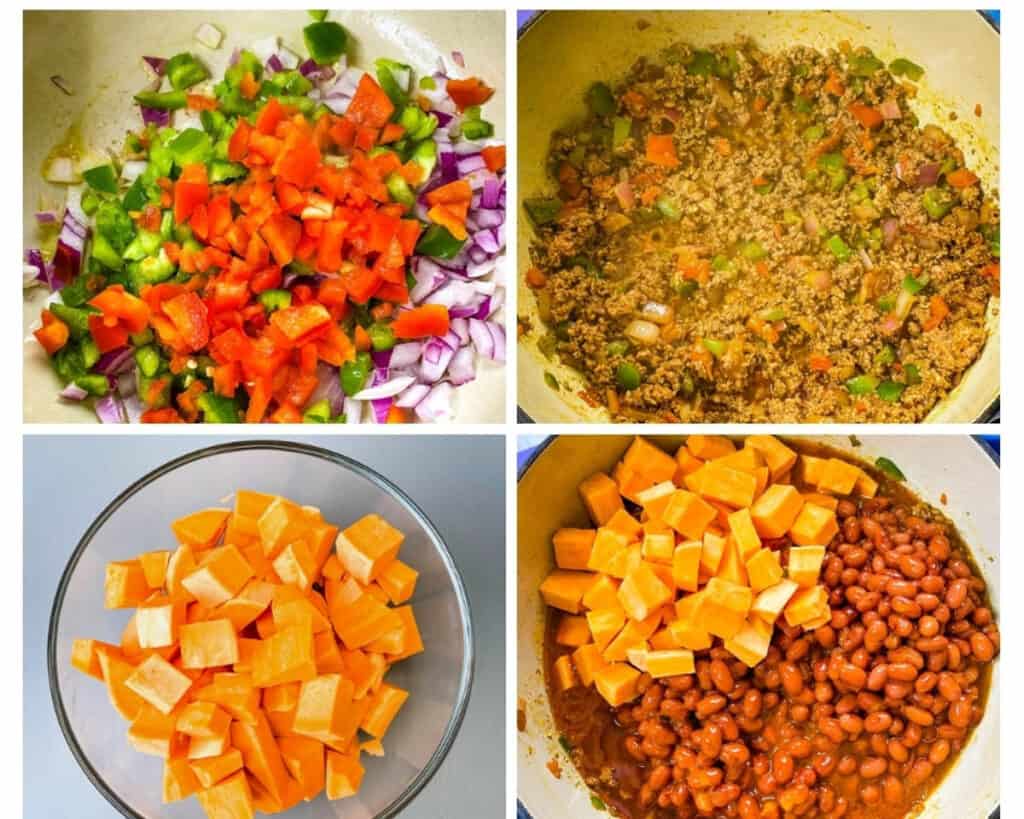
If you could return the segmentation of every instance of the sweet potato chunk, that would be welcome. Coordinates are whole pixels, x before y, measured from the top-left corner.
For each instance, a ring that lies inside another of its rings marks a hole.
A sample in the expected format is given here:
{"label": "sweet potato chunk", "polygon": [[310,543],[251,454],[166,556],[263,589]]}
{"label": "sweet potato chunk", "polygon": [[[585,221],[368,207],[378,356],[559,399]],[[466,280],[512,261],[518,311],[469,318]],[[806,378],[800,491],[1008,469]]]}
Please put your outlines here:
{"label": "sweet potato chunk", "polygon": [[172,530],[180,543],[188,546],[195,550],[201,550],[210,548],[218,541],[226,525],[231,510],[219,508],[208,508],[180,518],[172,523]]}

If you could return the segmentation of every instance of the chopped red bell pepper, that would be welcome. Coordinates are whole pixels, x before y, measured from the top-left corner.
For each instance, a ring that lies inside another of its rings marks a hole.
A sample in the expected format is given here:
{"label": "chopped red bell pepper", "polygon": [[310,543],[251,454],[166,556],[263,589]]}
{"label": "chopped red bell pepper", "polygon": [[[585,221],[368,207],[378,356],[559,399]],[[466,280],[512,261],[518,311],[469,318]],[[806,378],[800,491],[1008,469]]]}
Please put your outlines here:
{"label": "chopped red bell pepper", "polygon": [[444,305],[428,304],[413,309],[400,312],[390,326],[396,338],[405,339],[421,338],[429,336],[444,336],[448,332],[450,324],[448,309]]}

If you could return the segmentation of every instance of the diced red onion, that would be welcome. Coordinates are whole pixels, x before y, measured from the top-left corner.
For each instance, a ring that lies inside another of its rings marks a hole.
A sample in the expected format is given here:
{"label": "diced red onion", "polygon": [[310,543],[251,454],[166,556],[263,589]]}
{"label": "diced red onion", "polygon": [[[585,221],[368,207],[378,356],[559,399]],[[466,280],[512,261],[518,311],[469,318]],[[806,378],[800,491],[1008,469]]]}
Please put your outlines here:
{"label": "diced red onion", "polygon": [[390,365],[397,369],[402,369],[416,365],[419,361],[422,353],[422,343],[418,342],[399,343],[391,350]]}
{"label": "diced red onion", "polygon": [[415,412],[418,418],[423,421],[435,422],[452,420],[453,414],[452,402],[453,388],[449,383],[443,382],[434,385],[423,399],[416,405]]}
{"label": "diced red onion", "polygon": [[927,163],[920,166],[917,171],[916,186],[920,188],[933,186],[938,182],[940,167],[940,163]]}
{"label": "diced red onion", "polygon": [[441,380],[454,354],[454,350],[438,339],[430,339],[424,346],[423,356],[420,365],[420,377],[422,381],[429,383],[435,383]]}
{"label": "diced red onion", "polygon": [[487,166],[483,157],[478,154],[472,154],[459,159],[457,163],[458,172],[462,175],[468,175],[476,171],[485,170]]}
{"label": "diced red onion", "polygon": [[503,210],[497,209],[480,209],[474,212],[474,220],[479,228],[495,228],[501,225],[504,221],[505,214]]}
{"label": "diced red onion", "polygon": [[469,324],[470,335],[474,346],[480,355],[495,361],[504,361],[506,342],[504,328],[495,322],[470,319]]}
{"label": "diced red onion", "polygon": [[466,68],[464,57],[462,52],[456,50],[451,52],[452,59],[455,63],[457,65],[462,68]]}
{"label": "diced red onion", "polygon": [[898,101],[894,99],[887,99],[876,108],[885,120],[890,120],[901,119],[902,113]]}
{"label": "diced red onion", "polygon": [[113,393],[107,395],[97,399],[94,406],[95,412],[101,423],[107,424],[122,423],[127,423],[127,415],[120,397]]}
{"label": "diced red onion", "polygon": [[345,396],[341,386],[338,368],[321,362],[317,366],[317,375],[318,383],[310,397],[307,406],[327,398],[330,405],[332,416],[337,416],[342,412]]}
{"label": "diced red onion", "polygon": [[233,66],[237,64],[240,58],[241,50],[239,47],[234,48],[230,57],[229,58],[229,66]]}
{"label": "diced red onion", "polygon": [[370,404],[372,413],[372,417],[375,423],[382,424],[387,422],[388,415],[393,404],[393,399],[389,397],[387,398],[370,400]]}
{"label": "diced red onion", "polygon": [[405,408],[412,408],[419,404],[423,399],[430,392],[431,386],[427,384],[413,384],[397,397],[394,402],[396,407]]}
{"label": "diced red onion", "polygon": [[164,58],[148,56],[143,56],[142,59],[144,69],[147,74],[158,77],[162,77],[165,72],[167,60]]}
{"label": "diced red onion", "polygon": [[60,397],[66,400],[79,402],[85,400],[88,396],[88,392],[73,382],[70,382],[60,393]]}
{"label": "diced red onion", "polygon": [[453,149],[460,157],[475,156],[479,156],[484,145],[473,141],[465,140],[461,140],[453,145]]}
{"label": "diced red onion", "polygon": [[147,125],[153,124],[159,127],[165,127],[169,125],[171,113],[169,110],[164,110],[149,108],[144,106],[140,106],[140,110],[143,122]]}
{"label": "diced red onion", "polygon": [[52,272],[39,249],[30,248],[25,251],[23,270],[23,286],[31,286],[31,282],[37,282],[45,285],[53,289],[53,281]]}
{"label": "diced red onion", "polygon": [[473,236],[473,242],[487,253],[491,254],[499,252],[501,248],[498,243],[496,236],[491,229],[487,229],[476,232]]}
{"label": "diced red onion", "polygon": [[50,210],[45,211],[39,211],[35,213],[35,217],[38,224],[47,224],[56,223],[58,219],[57,212]]}
{"label": "diced red onion", "polygon": [[897,236],[899,225],[898,218],[891,217],[883,220],[881,227],[882,231],[883,245],[887,248],[891,247],[894,243]]}
{"label": "diced red onion", "polygon": [[218,49],[223,41],[224,36],[222,31],[217,27],[209,23],[204,22],[198,26],[193,36],[196,41],[212,50]]}
{"label": "diced red onion", "polygon": [[285,70],[284,66],[277,54],[275,53],[270,56],[266,62],[266,67],[269,72],[277,73]]}
{"label": "diced red onion", "polygon": [[625,210],[629,210],[633,208],[635,204],[635,197],[633,189],[631,185],[628,181],[624,181],[617,184],[613,190],[620,205]]}
{"label": "diced red onion", "polygon": [[346,396],[343,405],[343,411],[346,417],[346,424],[362,424],[363,405],[362,402],[358,401],[351,397]]}
{"label": "diced red onion", "polygon": [[475,354],[472,348],[467,346],[456,351],[448,367],[448,373],[451,383],[455,386],[460,386],[475,379]]}
{"label": "diced red onion", "polygon": [[410,293],[410,301],[415,304],[419,304],[444,284],[448,277],[436,263],[424,257],[418,257],[415,262],[413,274],[417,282]]}
{"label": "diced red onion", "polygon": [[280,40],[279,36],[270,36],[254,41],[250,46],[249,50],[264,64],[278,51]]}
{"label": "diced red onion", "polygon": [[328,65],[320,66],[313,59],[309,59],[299,65],[299,70],[302,75],[311,81],[315,83],[323,82],[334,78],[335,74],[335,69]]}
{"label": "diced red onion", "polygon": [[123,398],[122,402],[128,423],[140,423],[145,409],[140,399],[137,395],[131,395]]}
{"label": "diced red onion", "polygon": [[335,115],[343,115],[347,110],[351,102],[351,97],[340,95],[325,98],[322,100],[324,105],[330,109]]}
{"label": "diced red onion", "polygon": [[[460,341],[460,346],[468,343],[470,339],[467,318],[458,318],[451,319],[450,324],[451,331],[457,335]],[[484,301],[486,305],[487,300]]]}
{"label": "diced red onion", "polygon": [[132,368],[123,372],[117,376],[115,388],[117,392],[123,399],[137,394],[138,384],[136,368],[133,365]]}
{"label": "diced red onion", "polygon": [[408,376],[399,376],[377,385],[366,388],[357,393],[354,397],[356,401],[374,400],[393,397],[404,390],[415,382],[415,378]]}
{"label": "diced red onion", "polygon": [[429,296],[429,303],[443,305],[451,310],[457,307],[473,306],[473,311],[463,315],[472,315],[479,305],[480,299],[476,290],[469,282],[458,280],[451,280]]}
{"label": "diced red onion", "polygon": [[134,367],[134,361],[132,347],[125,346],[114,350],[109,351],[101,355],[94,368],[96,372],[106,375],[118,375]]}

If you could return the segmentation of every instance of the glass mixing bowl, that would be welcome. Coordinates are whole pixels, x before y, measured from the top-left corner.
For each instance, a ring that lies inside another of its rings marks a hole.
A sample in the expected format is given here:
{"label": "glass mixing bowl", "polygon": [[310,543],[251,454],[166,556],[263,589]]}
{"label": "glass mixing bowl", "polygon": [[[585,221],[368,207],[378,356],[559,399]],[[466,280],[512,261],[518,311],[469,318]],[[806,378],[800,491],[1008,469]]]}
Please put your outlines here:
{"label": "glass mixing bowl", "polygon": [[285,812],[288,819],[365,819],[394,816],[423,788],[440,766],[456,736],[469,699],[473,667],[472,631],[469,604],[461,578],[439,532],[411,499],[387,479],[367,467],[334,452],[310,446],[274,441],[250,441],[215,446],[190,453],[159,467],[127,488],[99,514],[78,543],[61,578],[51,614],[47,657],[50,687],[57,718],[71,751],[90,780],[118,811],[131,819],[203,819],[204,815],[195,798],[167,805],[161,803],[162,759],[137,753],[127,742],[127,725],[110,705],[104,684],[73,669],[70,662],[73,638],[88,637],[117,643],[131,611],[103,609],[103,583],[106,562],[133,557],[144,551],[175,547],[169,524],[177,517],[207,506],[231,505],[234,491],[243,488],[281,495],[321,509],[326,519],[343,526],[370,512],[377,512],[405,534],[401,558],[420,572],[413,603],[426,651],[396,665],[386,678],[411,694],[384,739],[385,755],[379,758],[362,755],[366,773],[358,795],[331,803],[323,796]]}

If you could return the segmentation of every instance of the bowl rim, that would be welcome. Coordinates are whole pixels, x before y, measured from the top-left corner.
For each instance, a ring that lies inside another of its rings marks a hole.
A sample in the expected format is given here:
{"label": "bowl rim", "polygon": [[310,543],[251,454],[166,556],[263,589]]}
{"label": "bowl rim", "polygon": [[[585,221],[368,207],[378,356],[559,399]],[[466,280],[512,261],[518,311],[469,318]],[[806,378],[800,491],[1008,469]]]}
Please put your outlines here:
{"label": "bowl rim", "polygon": [[[982,424],[999,423],[1001,412],[1001,385],[999,385],[994,396],[972,422],[959,422]],[[516,35],[517,47],[543,18],[550,15],[550,11],[576,11],[586,13],[587,9],[557,9],[539,10],[523,23],[517,26]],[[983,20],[997,37],[1001,39],[1001,22],[994,19],[981,9],[956,9],[960,11],[972,12]],[[522,406],[517,399],[518,423],[534,424],[538,423]],[[600,421],[587,421],[577,418],[572,423],[594,424],[605,423]],[[679,12],[694,11],[699,9],[671,9]],[[628,11],[625,9],[613,9],[613,11]],[[804,9],[794,9],[799,12]]]}
{"label": "bowl rim", "polygon": [[[525,460],[518,466],[516,482],[517,491],[526,474],[538,461],[555,440],[564,436],[561,434],[550,434],[534,446]],[[965,435],[991,460],[993,468],[1001,475],[1001,452],[998,453],[982,434]],[[812,437],[831,433],[827,428],[818,432],[800,431],[789,434],[777,433],[785,437],[795,438]],[[528,807],[520,800],[517,793],[517,819],[534,819]],[[680,433],[653,433],[644,435],[642,431],[636,431],[637,436],[655,438],[672,436],[679,437]],[[1001,812],[1001,799],[994,806],[986,819],[999,819]],[[581,433],[570,433],[565,437],[600,437],[593,433],[579,432]],[[620,436],[629,437],[630,430],[624,429]],[[680,425],[696,428],[700,425]],[[920,437],[909,434],[907,437]],[[735,434],[747,434],[744,432]]]}
{"label": "bowl rim", "polygon": [[468,705],[474,677],[475,659],[471,609],[461,574],[439,531],[423,510],[396,484],[369,466],[339,453],[316,446],[289,441],[249,440],[218,444],[191,451],[169,461],[148,472],[119,493],[96,517],[79,540],[64,569],[52,605],[47,638],[47,670],[51,698],[61,731],[71,752],[88,779],[116,810],[128,819],[146,819],[124,802],[95,769],[80,746],[68,719],[57,679],[57,633],[65,595],[72,575],[86,549],[107,520],[141,489],[182,466],[217,456],[251,450],[272,450],[319,458],[365,478],[403,505],[424,529],[442,561],[452,581],[458,603],[465,649],[454,708],[438,745],[424,766],[405,789],[373,819],[391,819],[412,801],[433,777],[446,757],[461,727]]}

